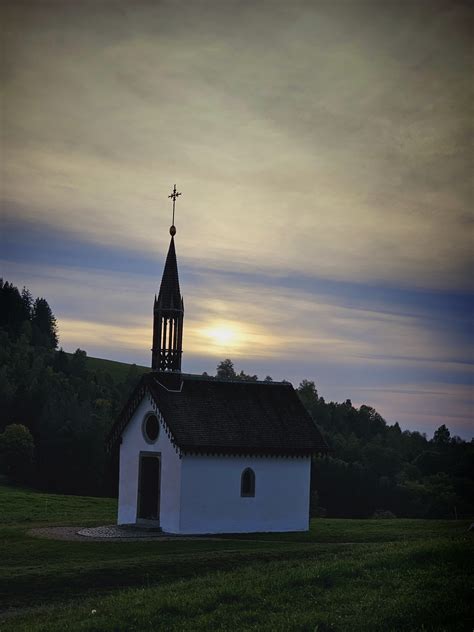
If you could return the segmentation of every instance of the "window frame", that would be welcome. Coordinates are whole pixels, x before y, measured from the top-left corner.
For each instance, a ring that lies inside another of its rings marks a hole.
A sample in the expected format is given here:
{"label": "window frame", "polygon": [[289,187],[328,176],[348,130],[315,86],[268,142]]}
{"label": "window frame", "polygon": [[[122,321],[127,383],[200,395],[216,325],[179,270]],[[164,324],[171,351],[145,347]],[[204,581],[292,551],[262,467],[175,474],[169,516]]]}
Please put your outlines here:
{"label": "window frame", "polygon": [[[155,412],[150,411],[144,417],[142,424],[142,434],[146,442],[151,445],[155,444],[158,440],[160,435],[160,423],[158,417]],[[152,417],[155,417],[157,422],[158,431],[155,439],[152,439],[148,434],[146,428],[148,420]]]}
{"label": "window frame", "polygon": [[[256,478],[255,471],[250,467],[245,467],[241,474],[240,497],[246,498],[255,497],[256,482]],[[244,488],[244,481],[246,476],[250,476],[249,484],[248,486],[249,490],[247,492]]]}

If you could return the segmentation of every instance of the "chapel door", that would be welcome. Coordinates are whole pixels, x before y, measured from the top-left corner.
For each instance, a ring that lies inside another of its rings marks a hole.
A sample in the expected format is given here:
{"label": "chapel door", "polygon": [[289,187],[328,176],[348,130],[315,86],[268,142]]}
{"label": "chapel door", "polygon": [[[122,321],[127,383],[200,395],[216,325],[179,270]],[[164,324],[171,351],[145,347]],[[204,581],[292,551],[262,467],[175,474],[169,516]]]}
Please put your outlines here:
{"label": "chapel door", "polygon": [[138,518],[159,521],[160,495],[160,475],[161,471],[160,462],[160,457],[157,455],[150,455],[142,454],[140,457],[140,464],[138,497]]}

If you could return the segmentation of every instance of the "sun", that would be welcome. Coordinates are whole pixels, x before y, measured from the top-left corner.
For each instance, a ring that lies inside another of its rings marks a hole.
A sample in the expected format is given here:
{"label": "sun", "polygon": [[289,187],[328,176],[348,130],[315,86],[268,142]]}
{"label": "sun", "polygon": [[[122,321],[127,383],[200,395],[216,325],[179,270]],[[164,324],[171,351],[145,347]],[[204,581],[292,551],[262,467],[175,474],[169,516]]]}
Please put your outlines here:
{"label": "sun", "polygon": [[191,341],[192,351],[197,354],[211,355],[222,358],[224,353],[228,357],[258,355],[266,355],[274,354],[279,342],[268,332],[256,326],[242,323],[235,320],[219,319],[215,318],[192,328],[190,333],[188,329],[187,341]]}
{"label": "sun", "polygon": [[236,331],[230,327],[225,325],[220,325],[211,328],[207,330],[206,334],[216,345],[223,346],[229,346],[234,344],[237,340],[238,336]]}
{"label": "sun", "polygon": [[200,334],[206,341],[207,349],[214,349],[215,352],[222,352],[224,349],[230,352],[234,352],[241,348],[245,340],[245,336],[239,323],[231,321],[217,321],[209,323],[206,328],[200,329]]}

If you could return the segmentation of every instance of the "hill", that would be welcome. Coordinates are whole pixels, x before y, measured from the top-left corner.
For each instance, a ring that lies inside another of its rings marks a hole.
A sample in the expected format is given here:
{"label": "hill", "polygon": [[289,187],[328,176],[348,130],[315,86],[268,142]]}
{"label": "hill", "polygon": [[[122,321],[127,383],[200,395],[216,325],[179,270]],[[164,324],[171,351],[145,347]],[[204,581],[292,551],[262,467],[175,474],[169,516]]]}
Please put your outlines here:
{"label": "hill", "polygon": [[[86,356],[86,369],[94,373],[101,372],[109,374],[113,379],[117,383],[125,382],[130,371],[131,367],[136,367],[137,374],[140,375],[151,370],[151,368],[139,365],[131,364],[110,360]],[[74,354],[68,353],[67,355],[72,358]]]}

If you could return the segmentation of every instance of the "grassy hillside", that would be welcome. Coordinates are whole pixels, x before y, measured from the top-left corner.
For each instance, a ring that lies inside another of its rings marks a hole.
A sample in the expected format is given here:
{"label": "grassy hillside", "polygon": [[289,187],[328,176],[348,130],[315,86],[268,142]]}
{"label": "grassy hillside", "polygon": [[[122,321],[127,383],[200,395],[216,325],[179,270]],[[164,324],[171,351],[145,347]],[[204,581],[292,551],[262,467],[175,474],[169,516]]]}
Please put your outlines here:
{"label": "grassy hillside", "polygon": [[116,506],[115,500],[54,495],[0,486],[0,585],[3,613],[0,623],[1,632],[84,630],[108,631],[199,630],[312,630],[324,631],[401,630],[459,630],[473,627],[471,602],[473,538],[464,521],[378,520],[315,520],[308,534],[273,534],[159,542],[68,542],[35,538],[27,533],[32,525],[59,524],[82,525],[114,522]]}
{"label": "grassy hillside", "polygon": [[[103,371],[109,374],[113,378],[115,382],[121,382],[125,380],[132,365],[125,363],[104,359],[96,358],[87,356],[86,361],[87,369],[93,372]],[[136,365],[139,374],[145,373],[151,370],[150,367],[147,367]],[[67,354],[70,356],[73,354]]]}

